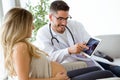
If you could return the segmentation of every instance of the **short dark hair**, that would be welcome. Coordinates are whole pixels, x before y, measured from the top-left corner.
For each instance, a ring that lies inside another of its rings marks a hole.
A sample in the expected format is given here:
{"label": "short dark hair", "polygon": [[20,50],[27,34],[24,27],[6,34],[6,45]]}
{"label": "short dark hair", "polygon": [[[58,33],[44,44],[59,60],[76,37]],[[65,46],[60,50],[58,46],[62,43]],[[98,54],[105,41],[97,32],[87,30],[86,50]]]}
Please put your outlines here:
{"label": "short dark hair", "polygon": [[55,0],[57,1],[53,1],[50,6],[50,12],[55,12],[58,13],[56,12],[62,10],[65,11],[69,11],[69,7],[66,2],[65,2],[61,0]]}

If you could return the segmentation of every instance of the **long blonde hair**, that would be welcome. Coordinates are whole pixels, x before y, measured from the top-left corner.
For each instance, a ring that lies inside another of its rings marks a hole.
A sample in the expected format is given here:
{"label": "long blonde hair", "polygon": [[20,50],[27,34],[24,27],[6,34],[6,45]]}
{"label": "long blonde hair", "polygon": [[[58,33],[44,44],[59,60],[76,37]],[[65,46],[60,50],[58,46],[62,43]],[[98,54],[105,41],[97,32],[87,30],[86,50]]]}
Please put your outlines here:
{"label": "long blonde hair", "polygon": [[5,68],[9,71],[7,72],[11,75],[15,73],[14,66],[13,68],[12,55],[12,49],[15,44],[19,42],[25,42],[28,46],[30,55],[32,56],[39,57],[36,53],[36,47],[35,47],[29,43],[28,39],[27,41],[27,37],[31,32],[31,28],[33,23],[33,19],[32,14],[28,11],[24,9],[20,8],[11,8],[13,9],[9,10],[7,14],[5,15],[4,20],[2,27],[0,39],[1,39],[1,44],[3,48],[4,52],[5,66]]}

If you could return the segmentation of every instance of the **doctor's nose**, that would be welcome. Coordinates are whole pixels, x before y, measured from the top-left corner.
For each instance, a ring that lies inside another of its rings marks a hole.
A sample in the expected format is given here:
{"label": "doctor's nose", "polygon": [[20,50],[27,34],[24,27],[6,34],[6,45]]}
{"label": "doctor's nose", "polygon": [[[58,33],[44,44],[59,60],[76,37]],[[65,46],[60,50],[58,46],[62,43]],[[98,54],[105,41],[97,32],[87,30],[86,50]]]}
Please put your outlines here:
{"label": "doctor's nose", "polygon": [[62,25],[66,25],[67,24],[67,20],[63,20],[61,21]]}

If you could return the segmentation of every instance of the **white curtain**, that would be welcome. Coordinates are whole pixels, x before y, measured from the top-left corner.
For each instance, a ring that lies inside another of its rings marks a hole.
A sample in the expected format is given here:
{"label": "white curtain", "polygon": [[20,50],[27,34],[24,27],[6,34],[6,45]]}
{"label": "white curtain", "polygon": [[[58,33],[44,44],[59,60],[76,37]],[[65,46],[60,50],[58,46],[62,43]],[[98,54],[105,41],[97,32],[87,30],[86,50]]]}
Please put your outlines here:
{"label": "white curtain", "polygon": [[0,0],[0,28],[1,26],[3,13],[2,3],[2,0]]}
{"label": "white curtain", "polygon": [[3,17],[7,12],[8,10],[14,7],[20,7],[21,5],[20,4],[20,0],[0,0],[0,25],[1,27]]}
{"label": "white curtain", "polygon": [[20,0],[14,0],[15,2],[15,6],[17,7],[21,7]]}

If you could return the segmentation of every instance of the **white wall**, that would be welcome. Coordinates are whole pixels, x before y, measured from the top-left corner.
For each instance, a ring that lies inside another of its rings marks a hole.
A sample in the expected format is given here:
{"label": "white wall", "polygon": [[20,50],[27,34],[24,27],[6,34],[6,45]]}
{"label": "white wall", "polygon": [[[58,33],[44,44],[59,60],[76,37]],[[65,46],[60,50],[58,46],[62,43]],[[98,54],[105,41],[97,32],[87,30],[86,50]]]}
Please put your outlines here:
{"label": "white wall", "polygon": [[74,19],[78,20],[78,21],[82,22],[88,32],[92,35],[108,34],[120,34],[120,29],[119,31],[120,23],[120,0],[65,0],[70,6],[71,7],[70,10],[70,14],[73,18]]}

